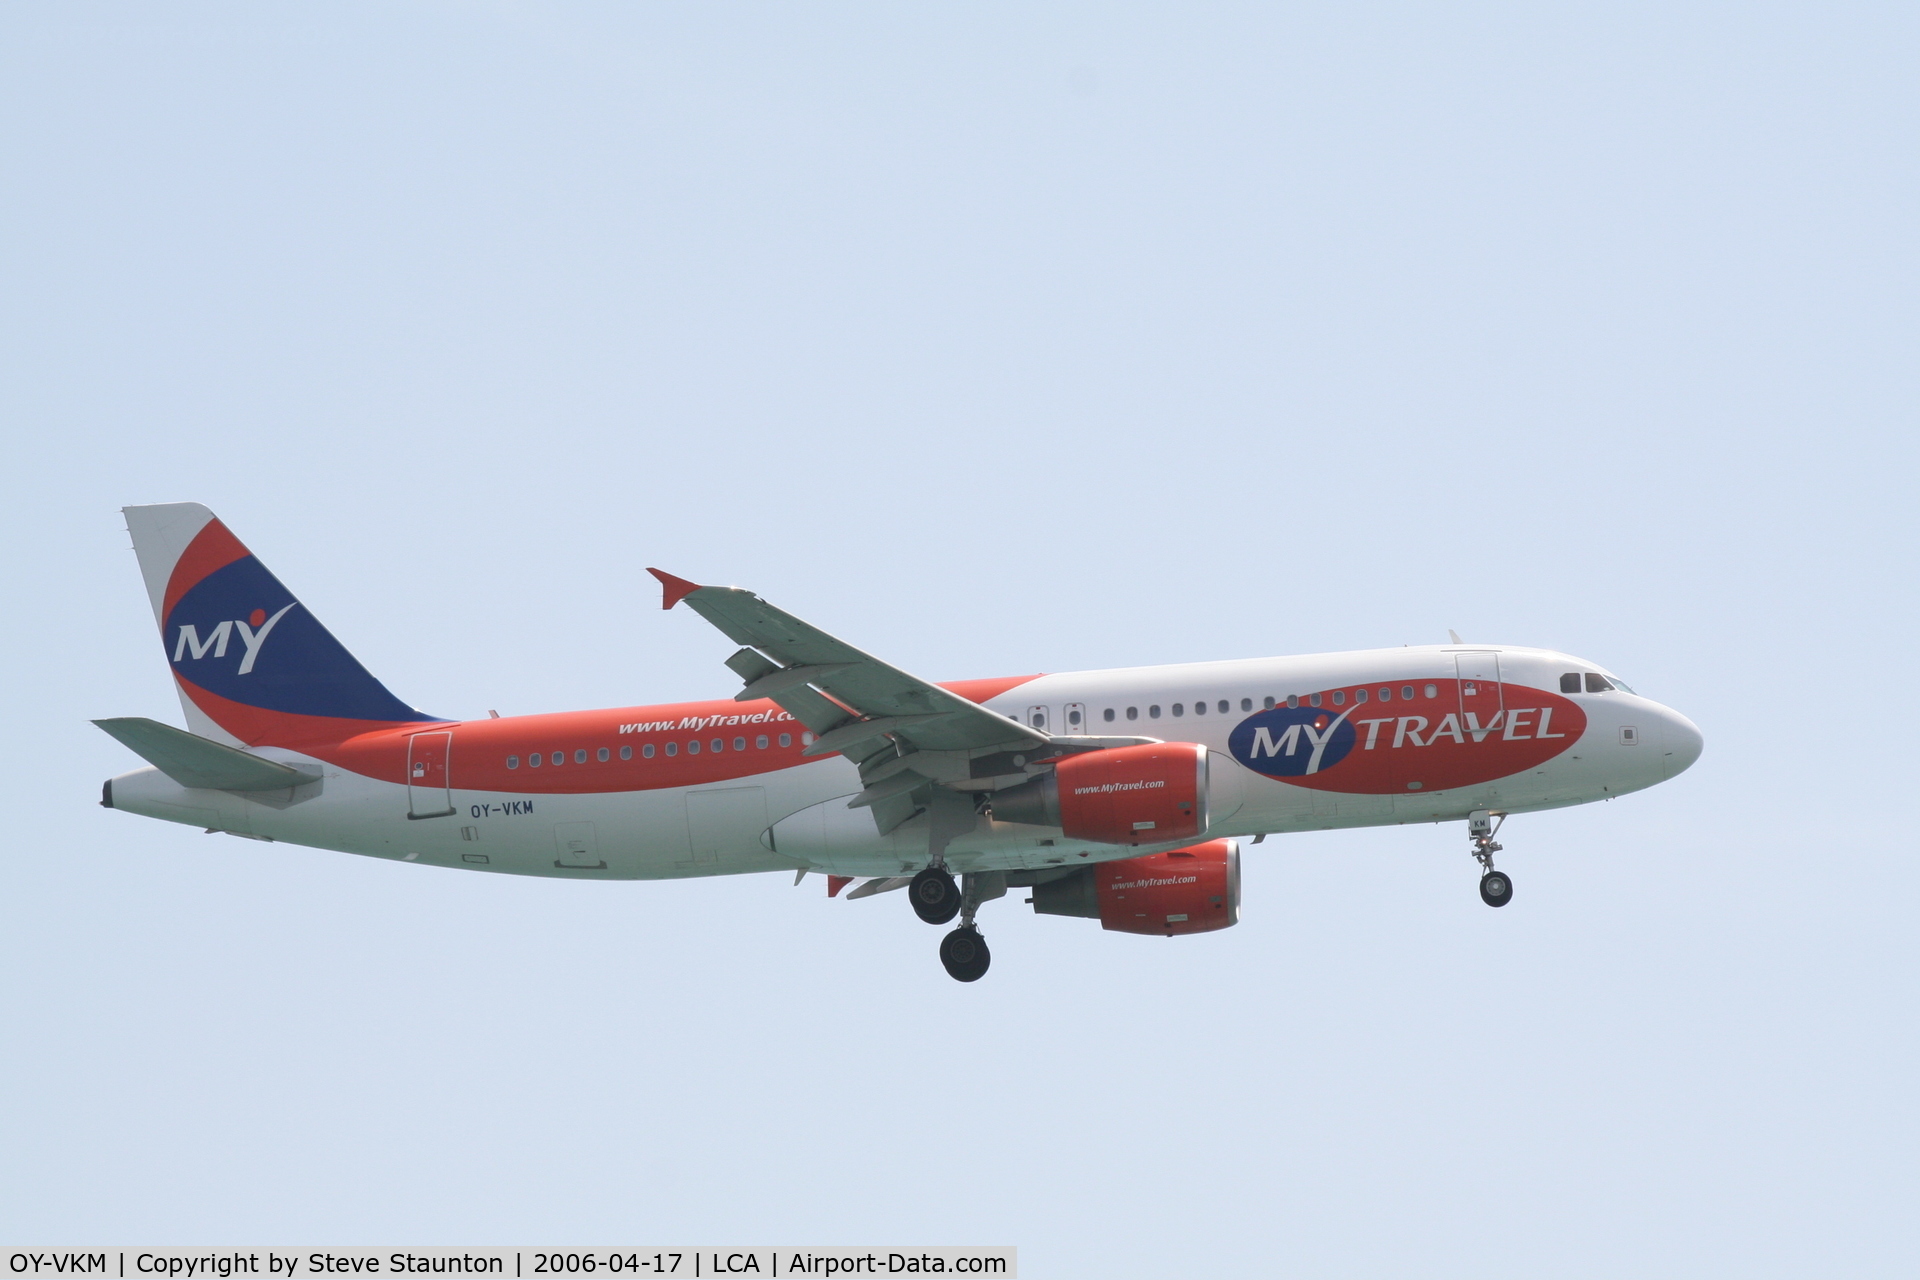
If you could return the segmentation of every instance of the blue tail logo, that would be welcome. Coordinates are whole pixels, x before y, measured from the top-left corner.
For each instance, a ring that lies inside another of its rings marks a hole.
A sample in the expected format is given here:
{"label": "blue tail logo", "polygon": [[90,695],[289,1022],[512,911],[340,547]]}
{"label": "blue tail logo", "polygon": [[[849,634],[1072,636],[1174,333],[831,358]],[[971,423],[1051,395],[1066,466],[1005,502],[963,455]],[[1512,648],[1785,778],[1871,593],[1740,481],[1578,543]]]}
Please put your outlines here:
{"label": "blue tail logo", "polygon": [[[244,553],[190,583],[172,583],[164,630],[173,669],[181,679],[224,699],[266,711],[367,721],[414,722],[434,720],[395,698],[254,556]],[[203,535],[231,537],[216,520]],[[199,557],[183,556],[183,568]]]}

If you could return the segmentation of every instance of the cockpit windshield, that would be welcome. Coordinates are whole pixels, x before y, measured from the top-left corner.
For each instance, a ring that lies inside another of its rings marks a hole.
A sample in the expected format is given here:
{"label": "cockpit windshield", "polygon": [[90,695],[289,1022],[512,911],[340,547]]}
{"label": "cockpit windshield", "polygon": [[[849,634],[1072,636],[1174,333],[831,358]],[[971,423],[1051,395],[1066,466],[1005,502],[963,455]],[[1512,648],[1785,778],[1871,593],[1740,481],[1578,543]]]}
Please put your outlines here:
{"label": "cockpit windshield", "polygon": [[1617,678],[1611,678],[1595,672],[1567,672],[1560,677],[1560,688],[1562,693],[1577,693],[1581,692],[1596,693],[1617,690],[1632,694],[1636,692]]}

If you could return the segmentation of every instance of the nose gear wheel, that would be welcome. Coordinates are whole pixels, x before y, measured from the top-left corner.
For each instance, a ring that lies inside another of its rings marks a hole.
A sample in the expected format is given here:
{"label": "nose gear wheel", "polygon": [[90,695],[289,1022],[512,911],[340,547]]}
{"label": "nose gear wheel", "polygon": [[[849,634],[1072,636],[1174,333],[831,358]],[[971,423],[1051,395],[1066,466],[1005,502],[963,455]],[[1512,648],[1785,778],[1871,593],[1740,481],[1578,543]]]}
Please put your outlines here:
{"label": "nose gear wheel", "polygon": [[1472,855],[1483,869],[1480,885],[1480,894],[1485,904],[1497,908],[1505,905],[1511,900],[1513,889],[1511,877],[1495,869],[1492,855],[1504,848],[1492,838],[1504,823],[1505,814],[1495,814],[1486,810],[1475,810],[1468,818]]}

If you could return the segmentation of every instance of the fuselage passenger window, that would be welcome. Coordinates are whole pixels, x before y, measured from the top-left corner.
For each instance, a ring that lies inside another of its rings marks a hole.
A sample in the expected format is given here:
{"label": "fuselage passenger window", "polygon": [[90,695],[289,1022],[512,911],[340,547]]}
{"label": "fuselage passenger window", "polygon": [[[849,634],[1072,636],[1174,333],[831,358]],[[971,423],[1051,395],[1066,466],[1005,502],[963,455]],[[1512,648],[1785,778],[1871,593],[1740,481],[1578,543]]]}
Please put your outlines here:
{"label": "fuselage passenger window", "polygon": [[687,753],[691,755],[698,754],[701,749],[701,743],[697,740],[691,740],[686,745]]}
{"label": "fuselage passenger window", "polygon": [[565,761],[565,752],[552,752],[550,759],[552,764],[557,766],[562,765]]}
{"label": "fuselage passenger window", "polygon": [[1275,709],[1276,703],[1275,696],[1269,695],[1264,697],[1263,702],[1263,708],[1267,710]]}
{"label": "fuselage passenger window", "polygon": [[1106,708],[1103,712],[1103,719],[1107,722],[1113,722],[1116,718],[1116,711],[1112,708]]}
{"label": "fuselage passenger window", "polygon": [[641,751],[643,758],[652,759],[655,755],[655,744],[648,743],[643,745]]}
{"label": "fuselage passenger window", "polygon": [[1429,699],[1438,697],[1438,687],[1434,684],[1428,684],[1424,686],[1424,696]]}
{"label": "fuselage passenger window", "polygon": [[633,750],[631,745],[623,745],[620,749],[620,757],[624,762],[633,759]]}
{"label": "fuselage passenger window", "polygon": [[1161,708],[1158,704],[1149,705],[1148,713],[1150,718],[1159,718],[1161,715]]}
{"label": "fuselage passenger window", "polygon": [[1138,708],[1130,705],[1126,710],[1126,718],[1131,721],[1138,719]]}
{"label": "fuselage passenger window", "polygon": [[778,742],[781,747],[786,748],[791,746],[791,734],[783,733],[779,735]]}
{"label": "fuselage passenger window", "polygon": [[1362,688],[1354,691],[1354,700],[1356,704],[1361,704],[1367,702],[1369,695],[1369,690]]}
{"label": "fuselage passenger window", "polygon": [[755,741],[756,749],[766,749],[769,745],[769,739],[767,735],[757,735]]}
{"label": "fuselage passenger window", "polygon": [[1412,700],[1414,696],[1414,688],[1412,685],[1402,686],[1401,693],[1401,697],[1406,700]]}
{"label": "fuselage passenger window", "polygon": [[599,762],[605,762],[609,760],[610,756],[610,749],[603,747],[596,750],[596,757]]}
{"label": "fuselage passenger window", "polygon": [[535,768],[541,767],[545,758],[539,753],[534,753],[529,756],[528,761],[530,767]]}
{"label": "fuselage passenger window", "polygon": [[1382,686],[1378,691],[1378,696],[1379,700],[1384,702],[1392,700],[1392,691],[1391,687]]}
{"label": "fuselage passenger window", "polygon": [[509,755],[506,759],[506,765],[508,769],[517,769],[520,764],[520,758],[516,755]]}
{"label": "fuselage passenger window", "polygon": [[1171,709],[1174,716],[1183,716],[1185,711],[1185,706],[1181,703],[1174,703]]}
{"label": "fuselage passenger window", "polygon": [[1346,701],[1346,694],[1344,690],[1334,691],[1331,696],[1333,705],[1338,706],[1344,705]]}
{"label": "fuselage passenger window", "polygon": [[679,753],[679,747],[678,743],[669,741],[665,745],[665,754],[669,757],[676,757]]}

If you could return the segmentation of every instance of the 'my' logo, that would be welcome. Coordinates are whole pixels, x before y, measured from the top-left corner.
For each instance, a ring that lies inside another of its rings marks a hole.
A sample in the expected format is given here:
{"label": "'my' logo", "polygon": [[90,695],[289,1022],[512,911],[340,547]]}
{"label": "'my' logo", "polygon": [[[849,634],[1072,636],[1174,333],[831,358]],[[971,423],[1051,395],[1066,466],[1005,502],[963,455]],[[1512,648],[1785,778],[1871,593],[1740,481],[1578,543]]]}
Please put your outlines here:
{"label": "'my' logo", "polygon": [[270,631],[294,606],[295,602],[287,605],[269,617],[260,609],[255,609],[249,619],[221,621],[202,639],[195,624],[180,624],[172,660],[177,663],[186,658],[201,659],[211,654],[214,658],[225,658],[232,637],[237,633],[244,648],[237,674],[244,675],[252,672],[261,647]]}
{"label": "'my' logo", "polygon": [[1353,748],[1356,736],[1350,708],[1335,714],[1312,706],[1282,707],[1262,711],[1242,722],[1229,736],[1229,750],[1237,760],[1258,772],[1274,777],[1296,777],[1317,774],[1338,764]]}

